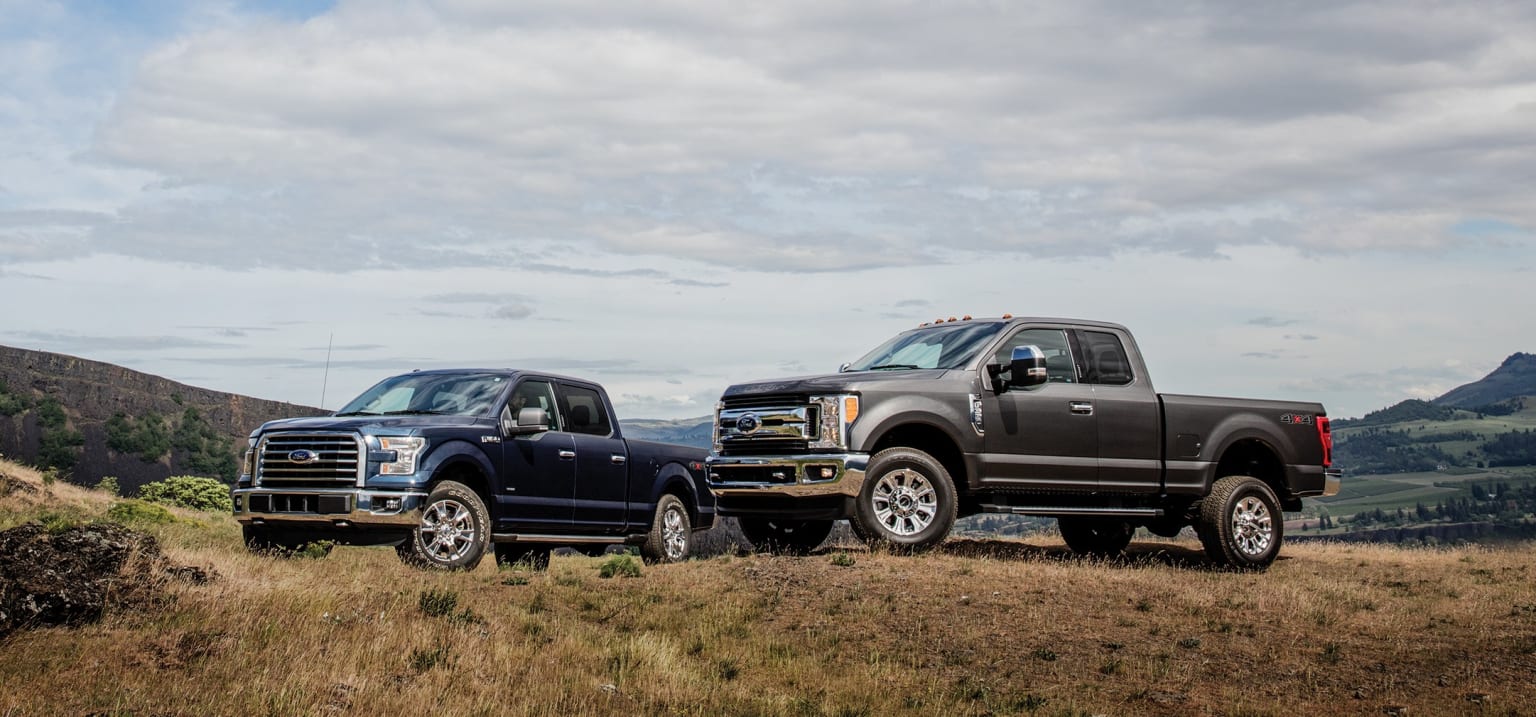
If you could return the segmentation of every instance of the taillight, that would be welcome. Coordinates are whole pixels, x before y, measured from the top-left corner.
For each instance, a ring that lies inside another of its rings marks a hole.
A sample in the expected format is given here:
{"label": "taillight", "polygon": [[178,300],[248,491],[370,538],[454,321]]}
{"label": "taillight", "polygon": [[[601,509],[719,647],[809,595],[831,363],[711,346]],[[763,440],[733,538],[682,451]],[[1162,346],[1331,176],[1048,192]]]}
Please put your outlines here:
{"label": "taillight", "polygon": [[1331,432],[1330,421],[1328,417],[1319,415],[1317,418],[1316,423],[1323,455],[1323,467],[1327,468],[1331,466],[1331,457],[1333,442]]}

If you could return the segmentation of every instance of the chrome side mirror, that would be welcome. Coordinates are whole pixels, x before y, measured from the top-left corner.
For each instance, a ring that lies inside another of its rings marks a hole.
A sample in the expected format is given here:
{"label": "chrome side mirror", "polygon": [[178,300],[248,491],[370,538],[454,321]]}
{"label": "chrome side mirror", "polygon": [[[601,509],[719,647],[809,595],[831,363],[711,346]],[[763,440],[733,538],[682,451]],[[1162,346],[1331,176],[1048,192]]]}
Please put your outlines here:
{"label": "chrome side mirror", "polygon": [[1014,347],[1011,354],[1009,386],[1019,388],[1026,388],[1046,383],[1048,379],[1045,355],[1041,349],[1033,345]]}

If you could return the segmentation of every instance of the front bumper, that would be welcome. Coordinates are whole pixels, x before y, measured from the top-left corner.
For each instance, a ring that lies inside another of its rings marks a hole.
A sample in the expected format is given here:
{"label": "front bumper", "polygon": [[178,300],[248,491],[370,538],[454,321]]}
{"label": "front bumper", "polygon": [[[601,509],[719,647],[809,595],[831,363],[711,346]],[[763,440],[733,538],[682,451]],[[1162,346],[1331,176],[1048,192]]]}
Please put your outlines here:
{"label": "front bumper", "polygon": [[412,528],[419,524],[421,510],[428,493],[407,491],[380,491],[360,489],[276,488],[238,488],[232,491],[234,519],[244,524],[259,525],[271,524],[321,526],[344,528]]}
{"label": "front bumper", "polygon": [[752,456],[724,456],[712,455],[706,460],[709,488],[715,496],[722,515],[740,514],[744,511],[730,509],[760,503],[772,503],[778,505],[800,501],[824,503],[834,499],[851,499],[859,494],[864,484],[869,455],[861,453],[831,453],[827,454]]}

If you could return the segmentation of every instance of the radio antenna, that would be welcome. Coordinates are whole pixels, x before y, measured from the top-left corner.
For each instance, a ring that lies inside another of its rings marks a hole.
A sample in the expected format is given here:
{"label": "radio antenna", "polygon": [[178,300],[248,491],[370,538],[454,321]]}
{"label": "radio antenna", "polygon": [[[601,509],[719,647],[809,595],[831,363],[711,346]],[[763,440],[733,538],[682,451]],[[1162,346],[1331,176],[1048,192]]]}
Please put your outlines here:
{"label": "radio antenna", "polygon": [[319,408],[324,409],[328,379],[329,363],[330,365],[334,336],[334,332],[331,332],[328,342],[324,373],[322,383],[322,391]]}

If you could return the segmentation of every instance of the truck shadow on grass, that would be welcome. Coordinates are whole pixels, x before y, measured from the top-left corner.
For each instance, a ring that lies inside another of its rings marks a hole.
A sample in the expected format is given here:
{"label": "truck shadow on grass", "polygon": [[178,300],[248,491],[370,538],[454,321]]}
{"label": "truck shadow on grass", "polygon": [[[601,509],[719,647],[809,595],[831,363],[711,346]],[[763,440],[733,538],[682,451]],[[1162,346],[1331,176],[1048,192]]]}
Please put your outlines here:
{"label": "truck shadow on grass", "polygon": [[[1212,562],[1201,549],[1177,544],[1156,542],[1133,542],[1120,557],[1106,558],[1078,554],[1063,546],[1042,546],[1007,540],[962,538],[949,540],[934,548],[935,553],[958,557],[1019,561],[1044,561],[1098,563],[1129,566],[1148,565],[1163,565],[1179,569],[1216,572],[1227,572],[1231,569]],[[1287,559],[1283,555],[1278,560]]]}

